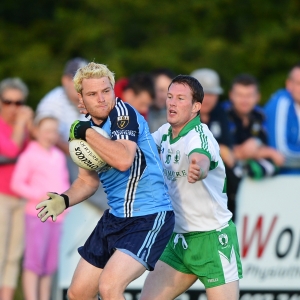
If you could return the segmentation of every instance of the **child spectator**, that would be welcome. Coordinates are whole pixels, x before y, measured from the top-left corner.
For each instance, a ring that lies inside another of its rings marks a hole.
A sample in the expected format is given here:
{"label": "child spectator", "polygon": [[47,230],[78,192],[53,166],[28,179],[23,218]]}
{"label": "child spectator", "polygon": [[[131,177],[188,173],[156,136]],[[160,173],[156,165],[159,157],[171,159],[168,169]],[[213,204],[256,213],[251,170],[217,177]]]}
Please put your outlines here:
{"label": "child spectator", "polygon": [[69,188],[69,179],[66,159],[62,151],[55,146],[59,137],[59,124],[58,120],[52,117],[41,117],[35,120],[35,124],[33,134],[36,140],[30,142],[25,151],[21,154],[16,166],[11,183],[12,190],[20,196],[26,199],[25,216],[25,249],[22,280],[25,299],[37,300],[38,299],[50,299],[52,276],[57,269],[58,263],[58,253],[63,217],[58,218],[56,222],[48,221],[42,224],[37,216],[35,207],[41,200],[45,198],[47,191],[51,190],[60,193]]}

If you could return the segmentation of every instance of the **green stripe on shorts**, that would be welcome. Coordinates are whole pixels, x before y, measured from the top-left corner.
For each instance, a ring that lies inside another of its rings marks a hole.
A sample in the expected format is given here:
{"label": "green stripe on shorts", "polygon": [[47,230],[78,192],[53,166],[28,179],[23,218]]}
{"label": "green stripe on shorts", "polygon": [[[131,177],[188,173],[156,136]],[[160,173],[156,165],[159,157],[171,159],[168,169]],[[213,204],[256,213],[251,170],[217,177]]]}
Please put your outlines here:
{"label": "green stripe on shorts", "polygon": [[[166,248],[159,259],[178,271],[183,273],[196,275],[206,288],[216,287],[242,278],[242,269],[238,241],[235,224],[230,220],[228,224],[216,230],[205,232],[195,232],[180,234],[173,233]],[[178,242],[174,242],[177,238]]]}

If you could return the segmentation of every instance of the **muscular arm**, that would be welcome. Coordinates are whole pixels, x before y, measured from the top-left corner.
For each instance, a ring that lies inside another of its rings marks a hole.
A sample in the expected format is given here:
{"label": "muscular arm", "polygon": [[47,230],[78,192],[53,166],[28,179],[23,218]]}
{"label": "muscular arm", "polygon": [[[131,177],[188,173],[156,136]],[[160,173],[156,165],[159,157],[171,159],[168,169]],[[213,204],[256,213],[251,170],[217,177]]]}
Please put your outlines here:
{"label": "muscular arm", "polygon": [[69,189],[63,194],[65,194],[69,196],[69,205],[72,206],[77,204],[85,200],[91,196],[97,191],[99,184],[99,178],[96,172],[94,171],[90,171],[80,168],[79,167],[79,172],[78,177],[73,183]]}
{"label": "muscular arm", "polygon": [[88,129],[86,132],[86,139],[88,143],[99,155],[99,156],[111,166],[121,171],[125,171],[129,169],[133,162],[135,156],[136,150],[136,143],[132,141],[126,140],[110,140],[104,137],[99,134],[93,129]]}
{"label": "muscular arm", "polygon": [[208,157],[206,155],[194,152],[189,157],[190,164],[189,165],[188,176],[188,180],[190,183],[194,183],[207,177],[210,165],[210,161]]}

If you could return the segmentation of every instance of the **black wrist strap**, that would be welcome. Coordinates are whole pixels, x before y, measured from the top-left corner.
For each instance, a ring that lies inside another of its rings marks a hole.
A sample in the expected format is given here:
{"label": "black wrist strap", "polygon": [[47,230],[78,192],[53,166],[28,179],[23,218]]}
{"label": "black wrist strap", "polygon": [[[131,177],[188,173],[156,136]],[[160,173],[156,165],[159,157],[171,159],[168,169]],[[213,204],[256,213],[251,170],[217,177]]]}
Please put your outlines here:
{"label": "black wrist strap", "polygon": [[61,195],[64,199],[66,207],[66,210],[69,206],[69,197],[65,194],[60,194],[60,197]]}

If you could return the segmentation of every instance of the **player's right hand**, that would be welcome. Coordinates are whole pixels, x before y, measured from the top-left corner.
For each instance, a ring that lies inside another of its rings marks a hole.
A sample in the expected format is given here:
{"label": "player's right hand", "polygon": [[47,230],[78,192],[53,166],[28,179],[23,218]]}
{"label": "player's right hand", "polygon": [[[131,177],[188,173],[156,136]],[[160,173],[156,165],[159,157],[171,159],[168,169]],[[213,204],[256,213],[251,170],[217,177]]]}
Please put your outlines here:
{"label": "player's right hand", "polygon": [[70,130],[69,139],[69,140],[78,139],[86,140],[86,130],[92,127],[90,121],[82,121],[76,120],[71,126]]}
{"label": "player's right hand", "polygon": [[53,221],[55,222],[57,218],[57,216],[63,212],[67,207],[65,198],[62,196],[58,194],[50,192],[46,194],[49,196],[49,199],[41,202],[36,206],[36,210],[41,209],[38,214],[37,216],[41,219],[42,222],[44,222],[51,216]]}

